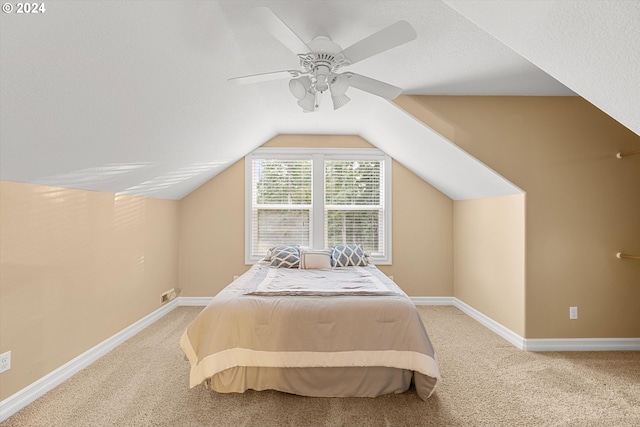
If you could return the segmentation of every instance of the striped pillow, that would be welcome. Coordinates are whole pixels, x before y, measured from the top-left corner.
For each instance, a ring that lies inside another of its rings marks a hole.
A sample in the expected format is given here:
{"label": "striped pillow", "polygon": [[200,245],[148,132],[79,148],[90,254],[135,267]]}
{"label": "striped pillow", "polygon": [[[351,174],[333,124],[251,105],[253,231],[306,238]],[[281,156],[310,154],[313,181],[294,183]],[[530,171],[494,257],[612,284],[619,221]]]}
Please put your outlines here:
{"label": "striped pillow", "polygon": [[300,269],[330,269],[332,266],[332,258],[330,250],[300,250]]}

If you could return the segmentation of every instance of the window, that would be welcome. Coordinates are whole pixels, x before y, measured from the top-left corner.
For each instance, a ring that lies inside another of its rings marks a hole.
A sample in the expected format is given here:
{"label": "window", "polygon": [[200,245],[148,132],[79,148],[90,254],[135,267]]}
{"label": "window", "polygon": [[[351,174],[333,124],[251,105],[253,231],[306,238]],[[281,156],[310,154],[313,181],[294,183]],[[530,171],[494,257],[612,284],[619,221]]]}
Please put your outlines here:
{"label": "window", "polygon": [[286,149],[266,148],[256,150],[246,158],[246,263],[253,263],[263,257],[268,248],[282,244],[296,244],[318,248],[325,248],[341,244],[361,243],[377,264],[391,264],[390,159],[378,150],[366,149]]}
{"label": "window", "polygon": [[254,158],[252,162],[252,192],[251,233],[253,240],[253,253],[264,255],[269,248],[281,244],[286,244],[294,242],[306,246],[311,246],[312,196],[312,160],[283,160]]}
{"label": "window", "polygon": [[380,255],[385,251],[380,251],[380,247],[384,247],[384,233],[379,232],[384,223],[384,186],[379,185],[383,176],[384,163],[380,160],[359,161],[355,160],[325,160],[324,167],[325,200],[324,207],[324,242],[329,246],[356,242],[363,244],[367,251],[373,254]]}

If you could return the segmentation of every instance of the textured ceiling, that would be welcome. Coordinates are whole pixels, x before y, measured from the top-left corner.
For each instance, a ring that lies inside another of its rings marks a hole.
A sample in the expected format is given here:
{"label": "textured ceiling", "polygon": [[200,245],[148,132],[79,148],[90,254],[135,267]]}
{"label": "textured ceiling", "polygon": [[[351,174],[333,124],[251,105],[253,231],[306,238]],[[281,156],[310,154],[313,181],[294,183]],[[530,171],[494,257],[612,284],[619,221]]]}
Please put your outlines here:
{"label": "textured ceiling", "polygon": [[508,1],[478,2],[445,0],[445,3],[531,62],[613,117],[635,133],[640,135],[640,1],[546,1],[542,2],[526,1]]}
{"label": "textured ceiling", "polygon": [[[638,65],[637,52],[629,45],[616,51],[615,55],[629,54],[629,61],[599,55],[618,40],[637,43],[637,26],[614,26],[614,17],[624,12],[624,23],[639,22],[638,2],[589,2],[579,9],[567,9],[562,2],[508,2],[527,4],[501,7],[501,2],[467,2],[484,7],[472,7],[463,2],[417,1],[223,1],[47,2],[44,15],[1,14],[0,177],[5,180],[174,199],[181,198],[278,133],[360,134],[454,199],[518,192],[517,188],[390,103],[353,88],[347,92],[353,101],[334,112],[325,99],[318,113],[303,114],[288,91],[287,79],[248,86],[234,86],[226,80],[235,76],[298,68],[297,58],[266,31],[252,16],[253,8],[267,5],[306,41],[324,33],[344,48],[398,20],[408,20],[419,35],[416,40],[353,65],[350,70],[403,88],[406,94],[478,95],[581,95],[638,133],[637,73],[629,74]],[[588,53],[597,75],[627,76],[626,84],[637,83],[632,90],[607,92],[607,80],[589,86],[581,83],[590,80],[590,69],[576,60]],[[584,23],[599,24],[594,48],[582,38]],[[597,21],[602,8],[608,11],[605,22]],[[540,17],[554,16],[540,24]],[[436,157],[437,162],[419,161]],[[575,52],[567,52],[575,43]]]}

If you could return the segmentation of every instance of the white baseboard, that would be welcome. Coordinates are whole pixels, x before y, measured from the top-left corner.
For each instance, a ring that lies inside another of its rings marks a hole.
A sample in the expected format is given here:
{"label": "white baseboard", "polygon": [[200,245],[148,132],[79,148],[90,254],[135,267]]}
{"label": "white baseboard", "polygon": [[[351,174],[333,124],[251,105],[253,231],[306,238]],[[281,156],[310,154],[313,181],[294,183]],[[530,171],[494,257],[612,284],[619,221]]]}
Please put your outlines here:
{"label": "white baseboard", "polygon": [[519,349],[525,349],[524,345],[525,339],[519,335],[492,319],[467,304],[456,298],[454,298],[454,306],[498,335],[506,340]]}
{"label": "white baseboard", "polygon": [[[178,306],[207,306],[213,297],[178,297],[126,328],[11,396],[0,402],[0,423],[60,384],[151,324],[165,315]],[[525,339],[472,307],[454,297],[410,297],[415,305],[450,305],[459,309],[480,323],[518,348],[527,351],[601,351],[640,350],[640,338],[614,338],[566,339]]]}
{"label": "white baseboard", "polygon": [[179,307],[180,306],[205,306],[209,304],[209,302],[214,298],[212,297],[180,297],[178,298],[177,298]]}
{"label": "white baseboard", "polygon": [[447,306],[454,305],[455,297],[409,297],[415,305],[432,306],[439,306],[443,305]]}
{"label": "white baseboard", "polygon": [[567,338],[565,339],[526,339],[524,350],[535,352],[562,351],[640,351],[640,338]]}
{"label": "white baseboard", "polygon": [[454,297],[410,297],[415,305],[451,305],[457,308],[518,348],[522,350],[536,352],[565,351],[640,351],[640,338],[570,338],[548,339],[526,339],[458,299]]}
{"label": "white baseboard", "polygon": [[0,402],[0,423],[37,399],[112,350],[116,347],[165,315],[179,305],[177,299],[168,303],[126,328],[90,349],[53,371],[23,389]]}
{"label": "white baseboard", "polygon": [[409,297],[416,305],[447,305],[456,307],[498,335],[502,337],[518,348],[523,349],[524,347],[524,338],[515,333],[467,304],[454,297]]}

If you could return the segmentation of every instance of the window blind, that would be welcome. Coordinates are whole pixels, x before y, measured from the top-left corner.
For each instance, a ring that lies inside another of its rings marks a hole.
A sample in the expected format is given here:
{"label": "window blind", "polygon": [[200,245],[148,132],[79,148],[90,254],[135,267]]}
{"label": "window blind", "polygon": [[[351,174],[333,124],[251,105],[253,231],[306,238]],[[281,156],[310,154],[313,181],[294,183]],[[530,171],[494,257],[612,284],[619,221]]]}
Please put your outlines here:
{"label": "window blind", "polygon": [[390,159],[377,150],[359,149],[296,149],[266,148],[257,150],[246,158],[247,205],[246,216],[246,262],[253,263],[263,257],[269,248],[279,245],[294,244],[320,249],[343,244],[360,243],[373,258],[374,262],[381,264],[391,263],[390,234],[391,230],[390,189]]}
{"label": "window blind", "polygon": [[310,160],[252,159],[252,209],[251,216],[252,254],[265,254],[268,249],[274,246],[285,244],[298,244],[312,247],[311,233],[312,215],[312,164]]}
{"label": "window blind", "polygon": [[355,243],[361,243],[366,251],[373,255],[384,255],[385,242],[384,231],[385,222],[384,217],[385,210],[384,201],[384,161],[333,160],[324,160],[325,194],[324,218],[325,228],[325,240],[328,246]]}

